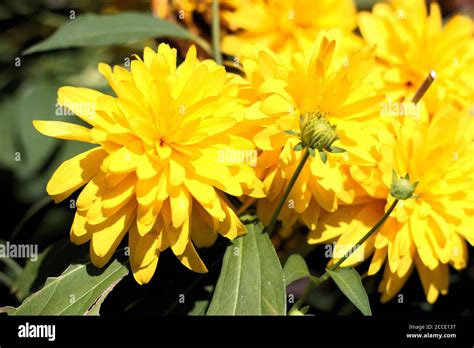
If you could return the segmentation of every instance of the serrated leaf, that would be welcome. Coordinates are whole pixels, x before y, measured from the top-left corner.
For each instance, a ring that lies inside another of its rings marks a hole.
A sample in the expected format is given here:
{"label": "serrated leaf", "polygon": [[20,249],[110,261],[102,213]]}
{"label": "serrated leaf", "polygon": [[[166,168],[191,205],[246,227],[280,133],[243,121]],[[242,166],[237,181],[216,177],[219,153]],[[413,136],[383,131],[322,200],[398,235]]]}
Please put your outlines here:
{"label": "serrated leaf", "polygon": [[273,246],[267,234],[262,232],[263,228],[262,223],[246,225],[247,231],[246,235],[235,239],[227,248],[225,253],[221,272],[208,310],[207,315],[286,315],[286,297],[283,271],[280,262]]}
{"label": "serrated leaf", "polygon": [[75,19],[60,27],[55,33],[45,40],[26,49],[23,54],[27,54],[65,48],[76,47],[101,46],[119,44],[124,44],[145,39],[152,38],[168,37],[193,40],[209,53],[211,48],[204,40],[193,34],[180,26],[165,20],[157,18],[148,13],[128,12],[123,12],[118,14],[106,15],[88,14],[79,16]]}
{"label": "serrated leaf", "polygon": [[360,277],[358,273],[355,269],[347,267],[335,270],[336,271],[327,270],[328,274],[334,281],[339,288],[344,294],[364,315],[368,316],[372,315],[370,305],[367,294],[363,285]]}
{"label": "serrated leaf", "polygon": [[285,277],[285,285],[286,287],[295,281],[304,278],[311,276],[308,268],[306,262],[302,256],[298,254],[292,254],[288,259],[285,264],[283,269]]}
{"label": "serrated leaf", "polygon": [[68,267],[60,276],[53,278],[48,278],[43,288],[26,298],[22,304],[13,310],[9,310],[9,315],[85,315],[92,309],[94,312],[94,307],[102,297],[110,292],[110,287],[116,285],[129,271],[127,266],[116,259],[103,269],[98,269],[89,263],[85,264],[75,264]]}

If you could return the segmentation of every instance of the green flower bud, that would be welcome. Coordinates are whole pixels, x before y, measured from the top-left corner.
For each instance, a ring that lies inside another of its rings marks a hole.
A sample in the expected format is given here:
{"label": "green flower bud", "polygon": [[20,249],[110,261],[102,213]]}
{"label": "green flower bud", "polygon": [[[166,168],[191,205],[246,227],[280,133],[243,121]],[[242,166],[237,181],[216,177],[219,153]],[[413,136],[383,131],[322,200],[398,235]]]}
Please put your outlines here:
{"label": "green flower bud", "polygon": [[303,143],[310,148],[318,151],[329,150],[334,142],[339,139],[336,130],[336,126],[332,125],[321,112],[308,112],[300,117],[300,122],[301,138]]}
{"label": "green flower bud", "polygon": [[390,190],[390,194],[395,198],[401,200],[405,200],[411,198],[415,198],[418,196],[414,192],[418,182],[412,183],[410,181],[409,174],[406,174],[405,177],[398,177],[395,171],[393,171],[392,176],[392,181]]}

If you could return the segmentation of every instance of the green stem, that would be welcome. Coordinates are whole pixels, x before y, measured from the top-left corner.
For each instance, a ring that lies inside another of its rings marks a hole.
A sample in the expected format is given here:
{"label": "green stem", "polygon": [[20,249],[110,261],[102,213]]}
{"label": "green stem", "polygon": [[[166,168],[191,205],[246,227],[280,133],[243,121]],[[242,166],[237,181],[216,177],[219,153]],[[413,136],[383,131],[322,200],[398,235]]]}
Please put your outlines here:
{"label": "green stem", "polygon": [[212,3],[212,42],[214,59],[219,65],[223,65],[223,60],[220,47],[220,21],[219,4],[219,0],[213,0]]}
{"label": "green stem", "polygon": [[270,236],[272,234],[278,217],[294,185],[306,162],[309,157],[310,153],[306,147],[303,154],[303,155],[293,175],[287,185],[283,195],[271,218],[270,222],[267,228],[267,232]]}
{"label": "green stem", "polygon": [[[380,220],[358,241],[355,246],[351,249],[328,270],[334,271],[354,252],[374,233],[380,228],[395,208],[399,201],[396,198],[392,204]],[[329,279],[329,273],[326,271],[320,278],[312,277],[310,278],[310,282],[305,290],[303,295],[294,305],[290,310],[294,310],[294,308],[298,308],[305,303],[308,299],[313,290],[320,284]]]}

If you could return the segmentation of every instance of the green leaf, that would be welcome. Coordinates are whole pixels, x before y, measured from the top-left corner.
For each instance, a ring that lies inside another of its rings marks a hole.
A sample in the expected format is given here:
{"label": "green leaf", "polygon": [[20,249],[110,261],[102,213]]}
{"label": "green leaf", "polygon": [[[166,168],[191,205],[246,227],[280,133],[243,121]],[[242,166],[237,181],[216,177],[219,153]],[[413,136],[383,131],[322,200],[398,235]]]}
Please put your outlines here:
{"label": "green leaf", "polygon": [[286,287],[295,281],[304,278],[311,276],[308,268],[306,262],[302,256],[298,254],[292,254],[288,259],[285,264],[283,269],[285,277],[285,283]]}
{"label": "green leaf", "polygon": [[359,11],[366,10],[370,10],[373,6],[373,5],[379,1],[380,0],[356,0],[356,4]]}
{"label": "green leaf", "polygon": [[8,102],[2,105],[0,112],[0,125],[4,130],[6,140],[0,141],[2,147],[2,153],[0,156],[0,162],[3,162],[7,168],[12,170],[22,179],[27,178],[36,173],[47,160],[58,144],[57,140],[43,135],[36,131],[32,124],[32,120],[41,118],[53,119],[56,108],[57,89],[58,85],[50,81],[45,81],[29,79],[21,85],[17,93],[9,97]]}
{"label": "green leaf", "polygon": [[68,267],[60,276],[53,278],[49,278],[42,289],[29,296],[20,306],[14,309],[0,308],[0,312],[6,311],[11,315],[82,315],[91,313],[96,314],[98,310],[96,306],[101,304],[105,297],[113,288],[129,271],[127,266],[116,259],[103,269],[98,269],[89,263],[85,264],[75,264]]}
{"label": "green leaf", "polygon": [[12,118],[14,118],[10,115],[14,114],[17,106],[16,105],[14,98],[8,98],[0,107],[0,129],[2,129],[2,134],[0,137],[0,149],[2,149],[0,152],[0,168],[11,169],[15,168],[15,154],[18,150],[15,143],[14,136],[12,131],[14,128]]}
{"label": "green leaf", "polygon": [[207,293],[208,297],[207,299],[199,300],[195,300],[193,308],[186,314],[189,316],[201,316],[205,315],[210,303],[210,299],[213,291],[214,289],[214,285],[208,285],[203,287],[203,292]]}
{"label": "green leaf", "polygon": [[22,272],[22,268],[14,259],[7,257],[1,257],[0,260],[1,262],[5,264],[5,265],[9,270],[9,272],[4,272],[10,274],[14,277],[18,277],[21,273]]}
{"label": "green leaf", "polygon": [[327,271],[330,276],[334,281],[339,288],[344,294],[363,314],[367,316],[372,315],[370,305],[367,294],[363,285],[360,277],[358,273],[355,269],[347,267],[349,268],[344,268],[338,269],[334,271],[328,270]]}
{"label": "green leaf", "polygon": [[1,284],[6,287],[10,289],[13,284],[14,280],[9,277],[3,273],[0,272],[0,284]]}
{"label": "green leaf", "polygon": [[257,224],[247,224],[247,234],[234,240],[227,248],[225,253],[221,272],[208,310],[207,315],[286,315],[286,300],[283,270],[274,248],[267,234],[263,232],[263,224]]}
{"label": "green leaf", "polygon": [[342,153],[346,152],[346,150],[342,148],[335,146],[331,146],[329,150],[329,152],[334,153]]}
{"label": "green leaf", "polygon": [[80,16],[59,28],[54,34],[45,40],[26,49],[23,54],[27,54],[65,48],[76,47],[99,46],[119,44],[123,44],[153,38],[169,37],[183,39],[193,40],[209,53],[210,51],[209,44],[204,40],[193,34],[182,27],[168,21],[162,19],[156,18],[150,14],[134,12],[123,12],[118,14],[106,15],[88,14]]}
{"label": "green leaf", "polygon": [[49,246],[39,254],[36,260],[29,259],[26,264],[22,272],[16,280],[12,287],[11,292],[16,296],[19,301],[23,301],[28,296],[42,287],[48,278],[60,275],[72,263],[79,263],[87,258],[88,252],[88,245],[76,246],[67,239],[63,239]]}
{"label": "green leaf", "polygon": [[194,306],[191,311],[190,311],[186,314],[189,316],[202,316],[206,314],[206,311],[209,305],[209,300],[200,300],[194,302]]}
{"label": "green leaf", "polygon": [[326,163],[327,161],[327,154],[323,151],[319,151],[319,154],[321,159],[323,163]]}
{"label": "green leaf", "polygon": [[297,144],[296,144],[293,149],[295,151],[300,151],[304,149],[304,146],[302,142],[301,142]]}
{"label": "green leaf", "polygon": [[17,100],[17,112],[14,123],[17,129],[21,143],[24,148],[24,152],[19,150],[21,156],[18,162],[16,162],[16,173],[23,179],[28,178],[36,174],[47,161],[58,144],[58,140],[39,133],[33,126],[32,121],[36,119],[42,119],[57,120],[58,116],[55,116],[58,85],[49,81],[29,80],[27,83],[23,84]]}
{"label": "green leaf", "polygon": [[120,278],[116,280],[105,289],[100,296],[96,301],[89,309],[88,311],[84,313],[84,315],[91,316],[99,316],[100,314],[101,305],[102,305],[108,295],[123,278],[126,274]]}
{"label": "green leaf", "polygon": [[[23,271],[22,267],[12,258],[6,257],[0,257],[0,283],[10,289]],[[6,241],[0,239],[0,245],[5,245]]]}
{"label": "green leaf", "polygon": [[285,130],[284,132],[290,135],[296,136],[300,136],[300,132],[299,132],[292,130]]}

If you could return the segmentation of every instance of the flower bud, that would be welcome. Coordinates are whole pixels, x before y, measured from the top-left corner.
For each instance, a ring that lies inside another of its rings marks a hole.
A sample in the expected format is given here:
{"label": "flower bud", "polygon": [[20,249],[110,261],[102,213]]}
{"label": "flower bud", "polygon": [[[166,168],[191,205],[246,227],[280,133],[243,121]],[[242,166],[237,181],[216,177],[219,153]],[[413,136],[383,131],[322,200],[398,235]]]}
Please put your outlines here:
{"label": "flower bud", "polygon": [[329,150],[331,146],[338,138],[336,131],[336,126],[332,125],[321,112],[308,112],[300,117],[300,126],[302,143],[312,149],[320,151],[325,150]]}
{"label": "flower bud", "polygon": [[409,174],[406,174],[405,177],[398,177],[395,171],[393,171],[392,176],[392,181],[390,190],[390,194],[395,198],[401,200],[405,200],[411,198],[415,198],[418,196],[414,194],[414,192],[418,182],[412,183],[410,181]]}

